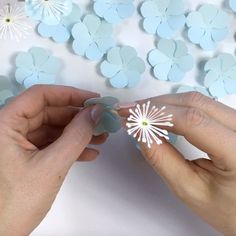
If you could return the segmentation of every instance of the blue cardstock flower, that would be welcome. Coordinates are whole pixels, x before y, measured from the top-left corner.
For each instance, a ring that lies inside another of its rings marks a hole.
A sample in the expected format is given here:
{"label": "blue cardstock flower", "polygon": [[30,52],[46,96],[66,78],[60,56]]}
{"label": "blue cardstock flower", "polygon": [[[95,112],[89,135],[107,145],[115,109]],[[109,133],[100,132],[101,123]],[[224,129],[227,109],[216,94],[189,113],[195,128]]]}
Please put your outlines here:
{"label": "blue cardstock flower", "polygon": [[225,53],[221,53],[218,57],[211,59],[205,64],[205,68],[204,68],[207,73],[204,79],[204,84],[209,90],[212,95],[218,98],[224,97],[224,96],[236,93],[236,61],[233,55]]}
{"label": "blue cardstock flower", "polygon": [[193,92],[197,92],[209,97],[211,97],[211,95],[208,90],[207,88],[203,87],[194,87],[186,85],[182,85],[184,86],[180,86],[177,91],[177,93],[182,93]]}
{"label": "blue cardstock flower", "polygon": [[229,5],[231,9],[235,12],[236,12],[236,1],[234,0],[229,0]]}
{"label": "blue cardstock flower", "polygon": [[122,46],[124,47],[115,47],[109,50],[107,54],[107,58],[106,60],[102,62],[101,67],[100,67],[102,75],[110,79],[110,84],[115,88],[123,88],[127,87],[130,88],[134,87],[139,83],[141,75],[145,70],[145,64],[143,60],[137,56],[137,53],[135,49],[131,47],[127,46]]}
{"label": "blue cardstock flower", "polygon": [[94,10],[97,15],[102,18],[103,18],[108,22],[112,24],[118,23],[124,19],[128,18],[129,17],[134,13],[135,9],[133,2],[133,0],[94,0]]}
{"label": "blue cardstock flower", "polygon": [[153,68],[154,75],[157,79],[162,80],[168,80],[174,82],[178,82],[184,78],[186,72],[190,71],[193,67],[194,63],[193,58],[188,52],[188,50],[184,42],[179,40],[175,41],[176,40],[161,39],[157,44],[157,48],[151,51],[148,56],[148,60]]}
{"label": "blue cardstock flower", "polygon": [[17,69],[15,73],[15,77],[17,82],[20,84],[24,85],[25,88],[28,88],[36,84],[54,84],[55,82],[55,78],[58,72],[61,65],[60,61],[56,58],[52,57],[51,53],[48,51],[42,48],[36,47],[29,49],[29,52],[23,52],[18,54],[16,58],[16,63]]}
{"label": "blue cardstock flower", "polygon": [[95,135],[99,135],[106,132],[110,133],[114,133],[120,130],[121,128],[121,121],[119,116],[115,110],[115,106],[118,102],[119,104],[119,100],[113,97],[103,97],[101,98],[94,98],[87,100],[84,104],[85,107],[98,104],[102,106],[103,106],[104,111],[102,115],[101,119],[99,123],[95,129],[94,132]]}
{"label": "blue cardstock flower", "polygon": [[151,34],[157,34],[159,37],[164,38],[171,38],[173,35],[175,31],[181,29],[185,25],[186,19],[184,13],[184,5],[182,0],[145,0],[141,7],[141,13],[144,18],[143,25],[145,31]]}
{"label": "blue cardstock flower", "polygon": [[4,76],[0,76],[0,107],[4,106],[7,102],[10,99],[14,97],[13,88],[12,84],[9,78],[8,78]]}
{"label": "blue cardstock flower", "polygon": [[112,25],[106,22],[95,15],[86,15],[82,22],[79,22],[73,26],[72,31],[72,35],[74,39],[73,44],[73,49],[76,54],[81,56],[85,56],[91,60],[98,60],[102,58],[107,51],[115,45],[112,35],[113,30]]}
{"label": "blue cardstock flower", "polygon": [[70,0],[50,0],[46,1],[38,0],[25,0],[25,8],[26,14],[30,17],[35,20],[38,20],[46,24],[51,25],[57,25],[61,21],[62,17],[67,16],[71,13],[72,9],[72,1]]}
{"label": "blue cardstock flower", "polygon": [[213,50],[216,48],[216,44],[226,38],[229,31],[228,26],[229,28],[229,17],[227,13],[213,5],[209,4],[203,4],[198,11],[191,12],[188,16],[186,21],[189,28],[188,31],[188,36],[189,40],[195,44],[199,44],[202,49],[207,50]]}
{"label": "blue cardstock flower", "polygon": [[59,43],[63,43],[69,40],[71,36],[71,30],[74,24],[80,21],[81,15],[81,11],[78,5],[74,4],[73,3],[73,8],[71,13],[67,16],[62,18],[59,24],[57,25],[49,25],[47,24],[42,22],[39,24],[37,29],[39,34],[43,37],[48,38],[52,38],[55,42]]}

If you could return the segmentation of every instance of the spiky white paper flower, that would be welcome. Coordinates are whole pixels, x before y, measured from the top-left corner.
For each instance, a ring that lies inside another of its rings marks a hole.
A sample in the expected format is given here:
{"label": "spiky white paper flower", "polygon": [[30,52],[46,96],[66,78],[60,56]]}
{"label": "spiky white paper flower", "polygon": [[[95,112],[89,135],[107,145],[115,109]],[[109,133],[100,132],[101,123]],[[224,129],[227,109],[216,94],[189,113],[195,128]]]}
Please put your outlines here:
{"label": "spiky white paper flower", "polygon": [[171,123],[173,115],[172,114],[166,115],[165,111],[166,107],[159,108],[155,106],[151,106],[151,102],[149,100],[148,102],[143,104],[142,106],[138,104],[133,111],[131,108],[129,111],[131,114],[128,119],[128,121],[126,125],[128,128],[128,134],[134,136],[132,137],[137,138],[138,142],[141,142],[146,143],[149,148],[150,148],[154,141],[155,142],[159,145],[163,143],[162,139],[160,138],[164,138],[169,141],[168,132],[166,129],[160,128],[161,126],[168,127],[172,127],[174,123]]}
{"label": "spiky white paper flower", "polygon": [[28,33],[29,35],[29,29],[32,29],[31,28],[26,22],[27,17],[26,16],[24,10],[24,8],[20,6],[20,4],[15,1],[11,0],[7,1],[6,0],[1,3],[0,8],[0,39],[9,40],[7,39],[19,41],[20,38],[24,38]]}

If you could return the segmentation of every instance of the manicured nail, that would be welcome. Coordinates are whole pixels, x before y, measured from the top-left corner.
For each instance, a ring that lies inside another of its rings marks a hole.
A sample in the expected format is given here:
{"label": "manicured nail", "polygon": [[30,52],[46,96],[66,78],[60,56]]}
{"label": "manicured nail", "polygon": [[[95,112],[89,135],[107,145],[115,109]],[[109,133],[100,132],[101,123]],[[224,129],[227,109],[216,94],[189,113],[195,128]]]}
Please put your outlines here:
{"label": "manicured nail", "polygon": [[91,118],[93,121],[96,126],[100,121],[102,117],[104,110],[103,106],[99,105],[96,105],[92,108],[91,113]]}
{"label": "manicured nail", "polygon": [[131,102],[133,103],[117,103],[115,106],[115,108],[116,110],[127,109],[135,107],[137,104],[136,102]]}

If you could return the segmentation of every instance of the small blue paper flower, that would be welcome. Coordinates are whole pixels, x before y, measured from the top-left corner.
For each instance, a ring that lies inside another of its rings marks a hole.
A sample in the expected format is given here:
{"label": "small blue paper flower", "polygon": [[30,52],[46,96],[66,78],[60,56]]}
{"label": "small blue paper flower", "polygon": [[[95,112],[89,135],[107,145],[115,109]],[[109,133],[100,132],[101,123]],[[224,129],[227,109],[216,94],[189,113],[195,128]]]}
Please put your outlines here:
{"label": "small blue paper flower", "polygon": [[62,18],[59,24],[57,25],[49,25],[42,22],[38,25],[38,33],[43,37],[48,38],[52,38],[55,42],[59,43],[63,43],[67,41],[68,41],[71,36],[71,30],[74,24],[80,21],[81,15],[81,11],[78,5],[74,4],[73,3],[73,8],[71,13],[67,16]]}
{"label": "small blue paper flower", "polygon": [[25,10],[27,15],[35,20],[38,20],[46,24],[51,25],[56,25],[60,22],[62,17],[67,16],[71,13],[72,9],[72,1],[70,0],[46,0],[48,1],[42,0],[25,0]]}
{"label": "small blue paper flower", "polygon": [[177,93],[181,93],[194,92],[198,92],[206,96],[211,97],[211,95],[208,90],[207,88],[203,87],[193,87],[185,85],[184,85],[180,87],[179,87],[177,91]]}
{"label": "small blue paper flower", "polygon": [[55,82],[55,78],[58,72],[61,65],[60,61],[57,59],[51,56],[51,53],[46,50],[42,48],[36,47],[29,49],[29,52],[23,52],[18,54],[16,58],[16,63],[17,69],[15,73],[15,77],[17,82],[20,84],[24,85],[25,88],[28,88],[36,84],[54,84]]}
{"label": "small blue paper flower", "polygon": [[13,88],[13,87],[9,78],[2,76],[0,76],[0,107],[4,106],[7,102],[10,99],[14,97]]}
{"label": "small blue paper flower", "polygon": [[194,63],[193,62],[193,58],[188,52],[188,50],[184,42],[179,40],[176,41],[174,40],[161,39],[157,44],[157,48],[151,51],[148,56],[148,60],[153,68],[154,75],[157,79],[162,80],[169,80],[173,82],[178,82],[184,78],[186,72],[190,71],[193,67]]}
{"label": "small blue paper flower", "polygon": [[111,85],[115,88],[123,88],[127,87],[130,88],[134,87],[138,84],[140,80],[140,76],[145,70],[145,64],[143,60],[141,58],[137,57],[137,53],[135,49],[131,47],[127,46],[123,46],[125,47],[115,47],[108,51],[106,60],[102,62],[101,67],[100,67],[102,75],[110,79],[110,81]]}
{"label": "small blue paper flower", "polygon": [[204,68],[207,73],[204,80],[204,84],[209,90],[212,95],[218,98],[224,97],[224,96],[236,93],[236,61],[233,55],[225,53],[221,53],[218,57],[211,59],[206,63],[205,68]]}
{"label": "small blue paper flower", "polygon": [[73,44],[73,49],[75,53],[81,56],[85,56],[91,60],[97,60],[102,58],[107,51],[115,45],[112,35],[113,30],[112,25],[102,20],[98,17],[94,15],[86,15],[82,22],[80,22],[74,25],[72,29],[72,35],[74,39]]}
{"label": "small blue paper flower", "polygon": [[93,98],[86,101],[84,105],[86,107],[93,105],[99,104],[103,106],[104,111],[101,119],[99,123],[95,129],[94,133],[95,135],[99,135],[106,132],[110,133],[114,133],[120,130],[121,128],[121,123],[119,115],[115,111],[115,106],[118,102],[119,104],[119,100],[113,97],[105,97],[101,98]]}
{"label": "small blue paper flower", "polygon": [[235,12],[236,12],[236,1],[234,0],[229,0],[229,5],[231,9]]}
{"label": "small blue paper flower", "polygon": [[112,24],[118,23],[124,19],[131,17],[135,10],[135,8],[133,4],[133,0],[94,0],[94,10],[96,14],[100,17],[105,19],[108,22]]}
{"label": "small blue paper flower", "polygon": [[229,30],[229,18],[227,13],[213,5],[209,4],[204,4],[206,5],[202,5],[198,11],[192,12],[188,15],[187,20],[187,25],[189,28],[188,32],[188,36],[191,42],[198,45],[205,50],[214,50],[216,46],[217,42],[219,42],[226,38]]}
{"label": "small blue paper flower", "polygon": [[141,13],[144,18],[143,26],[146,32],[150,33],[151,34],[157,34],[159,37],[164,38],[171,38],[176,30],[178,30],[182,28],[185,24],[186,19],[184,13],[184,5],[182,0],[145,0],[141,7]]}

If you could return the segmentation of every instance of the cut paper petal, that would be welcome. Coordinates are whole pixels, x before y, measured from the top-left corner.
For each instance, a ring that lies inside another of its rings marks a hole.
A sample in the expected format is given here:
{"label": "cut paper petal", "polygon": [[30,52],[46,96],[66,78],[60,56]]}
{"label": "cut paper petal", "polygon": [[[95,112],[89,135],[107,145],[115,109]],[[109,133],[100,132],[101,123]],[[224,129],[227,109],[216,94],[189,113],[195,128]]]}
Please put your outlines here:
{"label": "cut paper petal", "polygon": [[115,75],[115,76],[110,79],[110,84],[111,82],[112,87],[117,88],[126,88],[124,87],[128,86],[128,79],[126,75],[123,71],[120,71],[120,72]]}
{"label": "cut paper petal", "polygon": [[14,97],[13,87],[11,82],[9,78],[2,76],[0,76],[0,107],[4,106],[9,100],[10,99]]}
{"label": "cut paper petal", "polygon": [[145,18],[143,22],[143,27],[147,33],[151,34],[155,34],[157,33],[157,29],[159,25],[161,22],[161,18],[159,17],[147,17],[149,18]]}
{"label": "cut paper petal", "polygon": [[234,12],[236,12],[236,1],[234,0],[229,0],[229,5]]}

